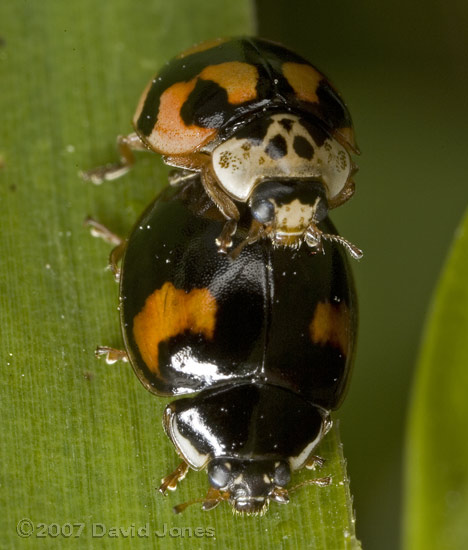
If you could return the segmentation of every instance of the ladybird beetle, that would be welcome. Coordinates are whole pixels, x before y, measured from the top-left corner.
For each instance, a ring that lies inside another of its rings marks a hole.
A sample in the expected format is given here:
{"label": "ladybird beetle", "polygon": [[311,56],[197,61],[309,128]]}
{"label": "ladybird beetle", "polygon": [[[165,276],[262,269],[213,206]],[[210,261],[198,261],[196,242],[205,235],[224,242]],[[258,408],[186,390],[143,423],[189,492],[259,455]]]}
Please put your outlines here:
{"label": "ladybird beetle", "polygon": [[[134,133],[117,139],[122,163],[98,168],[83,174],[85,178],[97,183],[118,177],[127,171],[133,162],[133,150],[150,150],[161,154],[166,164],[178,168],[172,176],[172,183],[199,173],[205,190],[225,218],[225,223],[216,239],[220,253],[230,249],[240,215],[239,204],[248,204],[253,219],[245,240],[250,243],[268,236],[276,245],[297,246],[304,240],[314,251],[322,250],[322,240],[332,236],[317,229],[318,225],[327,215],[328,210],[342,204],[350,198],[354,191],[353,175],[357,169],[351,158],[351,153],[358,153],[351,118],[346,106],[327,78],[305,59],[278,44],[257,38],[220,39],[195,46],[174,58],[149,82],[142,95],[133,119]],[[356,258],[362,257],[362,252],[343,238],[334,236]]]}
{"label": "ladybird beetle", "polygon": [[[173,490],[189,469],[206,470],[211,487],[202,504],[206,511],[227,499],[235,512],[263,513],[271,500],[285,504],[289,499],[287,486],[293,471],[320,461],[313,451],[331,426],[330,413],[341,404],[349,381],[356,333],[356,298],[347,256],[343,248],[332,241],[323,242],[324,254],[311,254],[309,247],[276,247],[267,239],[259,240],[240,250],[236,260],[218,253],[215,238],[224,224],[223,216],[202,190],[202,181],[198,179],[165,189],[156,201],[148,207],[126,240],[113,239],[118,246],[111,255],[111,264],[120,281],[120,313],[125,352],[101,346],[97,351],[111,362],[117,359],[129,360],[137,376],[146,389],[159,396],[193,395],[176,400],[166,407],[163,420],[164,428],[182,461],[179,467],[162,481],[160,491]],[[233,245],[239,247],[249,231],[250,209],[243,207]],[[319,230],[335,236],[336,230],[326,217],[318,224]],[[325,486],[330,478],[319,478],[308,482]],[[95,222],[90,223],[102,234],[111,235]],[[179,512],[190,503],[176,507]]]}

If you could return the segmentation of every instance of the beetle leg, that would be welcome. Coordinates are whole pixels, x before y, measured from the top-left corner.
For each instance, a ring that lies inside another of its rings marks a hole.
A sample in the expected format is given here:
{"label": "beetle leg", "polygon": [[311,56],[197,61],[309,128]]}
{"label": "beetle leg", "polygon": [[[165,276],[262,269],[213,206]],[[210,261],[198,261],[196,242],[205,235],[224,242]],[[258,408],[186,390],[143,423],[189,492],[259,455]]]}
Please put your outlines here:
{"label": "beetle leg", "polygon": [[129,171],[135,161],[133,151],[144,151],[149,149],[135,132],[125,136],[117,136],[117,147],[120,158],[120,163],[113,163],[97,167],[88,171],[80,172],[80,175],[84,180],[89,181],[97,185],[105,181],[110,181],[119,178]]}
{"label": "beetle leg", "polygon": [[288,490],[284,488],[278,487],[276,487],[273,491],[271,497],[276,502],[281,504],[285,504],[289,502],[289,499]]}
{"label": "beetle leg", "polygon": [[84,220],[83,225],[91,228],[91,235],[100,239],[102,239],[108,243],[115,245],[119,245],[123,241],[122,237],[121,237],[112,231],[107,227],[90,216],[89,216]]}
{"label": "beetle leg", "polygon": [[126,248],[127,244],[127,240],[123,240],[120,244],[113,248],[109,256],[109,262],[108,267],[112,272],[117,283],[120,281],[120,277],[121,271],[118,265],[122,258]]}
{"label": "beetle leg", "polygon": [[90,227],[91,236],[103,239],[107,242],[116,246],[121,244],[124,239],[123,239],[118,235],[113,232],[108,228],[93,218],[88,216],[83,222],[85,227]]}
{"label": "beetle leg", "polygon": [[333,421],[331,417],[329,412],[326,412],[323,419],[323,437],[327,434],[329,433],[333,426]]}
{"label": "beetle leg", "polygon": [[120,281],[120,269],[118,265],[125,251],[127,244],[127,240],[122,238],[114,233],[101,223],[90,217],[89,217],[84,220],[84,225],[90,227],[92,236],[101,238],[107,242],[115,245],[110,254],[108,267],[112,272],[116,281]]}
{"label": "beetle leg", "polygon": [[222,254],[227,254],[227,249],[232,247],[232,237],[235,233],[237,229],[237,223],[240,217],[238,208],[220,187],[210,167],[202,172],[202,178],[203,186],[208,195],[218,208],[221,213],[226,219],[224,226],[216,241],[218,247],[218,251]]}
{"label": "beetle leg", "polygon": [[198,172],[182,169],[174,169],[169,172],[168,177],[169,184],[172,186],[176,186],[198,176]]}
{"label": "beetle leg", "polygon": [[223,254],[227,254],[228,250],[232,245],[232,237],[235,233],[237,228],[237,221],[233,220],[226,221],[220,234],[216,239],[216,243],[218,247],[218,252]]}
{"label": "beetle leg", "polygon": [[227,253],[227,249],[232,246],[232,237],[235,233],[237,229],[237,222],[240,217],[239,211],[234,203],[220,187],[210,165],[206,165],[202,173],[202,183],[208,195],[215,204],[226,219],[225,224],[221,233],[216,240],[218,247],[219,253]]}
{"label": "beetle leg", "polygon": [[166,476],[161,480],[161,484],[158,490],[164,495],[167,490],[175,490],[178,482],[184,479],[188,471],[189,466],[184,460],[174,471]]}
{"label": "beetle leg", "polygon": [[312,249],[312,253],[323,252],[322,236],[323,234],[321,230],[314,224],[316,223],[311,223],[307,229],[304,236],[306,244]]}
{"label": "beetle leg", "polygon": [[95,356],[98,358],[105,356],[106,361],[108,364],[112,364],[120,360],[125,362],[129,361],[127,353],[123,350],[121,350],[106,346],[98,346],[95,351]]}
{"label": "beetle leg", "polygon": [[323,465],[325,461],[322,457],[316,455],[313,455],[309,456],[305,464],[306,469],[314,470],[317,468],[321,468]]}
{"label": "beetle leg", "polygon": [[256,242],[265,236],[267,233],[263,224],[254,219],[251,224],[249,231],[245,239],[234,249],[229,253],[229,257],[234,260],[237,258],[245,246]]}

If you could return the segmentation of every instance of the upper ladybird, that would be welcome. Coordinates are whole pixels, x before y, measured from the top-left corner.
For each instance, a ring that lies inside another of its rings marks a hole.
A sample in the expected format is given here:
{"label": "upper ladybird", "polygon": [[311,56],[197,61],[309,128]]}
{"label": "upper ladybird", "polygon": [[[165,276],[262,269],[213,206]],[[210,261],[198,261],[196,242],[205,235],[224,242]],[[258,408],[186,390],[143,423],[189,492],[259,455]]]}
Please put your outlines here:
{"label": "upper ladybird", "polygon": [[142,95],[133,120],[135,129],[140,138],[153,150],[164,155],[186,155],[197,151],[219,137],[223,140],[235,134],[244,125],[262,115],[265,109],[283,113],[296,112],[320,121],[321,125],[347,149],[357,151],[350,115],[345,105],[326,77],[307,61],[283,46],[257,38],[238,38],[230,40],[217,39],[187,50],[168,63],[148,85]]}
{"label": "upper ladybird", "polygon": [[[97,183],[120,176],[133,162],[132,150],[150,149],[162,155],[166,163],[179,169],[172,180],[189,177],[194,173],[201,173],[204,189],[227,220],[217,240],[220,252],[226,252],[230,248],[240,215],[239,209],[247,205],[251,212],[252,224],[245,245],[266,236],[279,245],[297,246],[304,240],[313,250],[321,250],[321,239],[332,237],[319,231],[316,225],[326,216],[329,209],[338,206],[350,198],[355,190],[352,177],[356,170],[350,153],[358,153],[350,114],[344,102],[325,76],[305,59],[279,44],[253,37],[212,40],[193,47],[174,58],[149,82],[142,95],[133,119],[135,133],[118,139],[122,163],[99,168],[87,173],[85,177]],[[344,239],[339,239],[355,257],[361,257],[361,251]]]}

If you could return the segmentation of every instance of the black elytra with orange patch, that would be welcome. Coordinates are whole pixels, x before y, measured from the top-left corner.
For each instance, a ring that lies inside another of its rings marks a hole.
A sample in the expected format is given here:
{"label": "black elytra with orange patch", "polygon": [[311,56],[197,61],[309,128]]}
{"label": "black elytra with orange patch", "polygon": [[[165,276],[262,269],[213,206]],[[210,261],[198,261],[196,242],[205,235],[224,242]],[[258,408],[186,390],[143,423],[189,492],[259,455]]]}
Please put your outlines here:
{"label": "black elytra with orange patch", "polygon": [[[148,208],[131,233],[122,265],[121,286],[121,312],[127,349],[138,376],[149,390],[160,395],[180,395],[239,380],[251,379],[286,387],[328,410],[339,406],[347,381],[355,334],[355,297],[346,254],[339,246],[327,243],[323,253],[313,254],[304,245],[298,249],[272,246],[266,238],[246,247],[235,260],[218,253],[214,239],[223,219],[215,213],[198,215],[196,203],[202,193],[198,185],[192,183],[181,188],[169,188]],[[328,219],[322,224],[327,231],[336,232]],[[242,230],[236,242],[242,242]]]}
{"label": "black elytra with orange patch", "polygon": [[261,117],[263,110],[296,113],[309,120],[314,124],[318,123],[344,146],[350,150],[357,151],[350,113],[342,99],[326,77],[305,59],[281,45],[255,37],[245,37],[232,39],[221,39],[192,48],[170,61],[148,85],[142,96],[133,121],[136,132],[149,148],[166,155],[188,154],[218,138],[225,139],[256,118]]}
{"label": "black elytra with orange patch", "polygon": [[[350,375],[356,332],[356,298],[346,252],[335,242],[325,242],[323,253],[314,254],[305,244],[297,249],[273,246],[269,239],[263,239],[243,248],[235,260],[218,253],[215,238],[223,224],[223,217],[203,192],[199,179],[166,189],[144,213],[130,234],[122,263],[120,288],[122,328],[127,354],[139,379],[149,391],[162,396],[196,394],[174,401],[165,410],[164,427],[184,462],[195,470],[207,469],[214,497],[205,503],[205,509],[229,498],[234,510],[255,513],[263,511],[270,500],[286,503],[289,472],[303,467],[329,427],[329,412],[342,403]],[[242,215],[234,242],[235,247],[245,238],[250,221],[247,209]],[[328,218],[319,224],[326,233],[337,233]]]}

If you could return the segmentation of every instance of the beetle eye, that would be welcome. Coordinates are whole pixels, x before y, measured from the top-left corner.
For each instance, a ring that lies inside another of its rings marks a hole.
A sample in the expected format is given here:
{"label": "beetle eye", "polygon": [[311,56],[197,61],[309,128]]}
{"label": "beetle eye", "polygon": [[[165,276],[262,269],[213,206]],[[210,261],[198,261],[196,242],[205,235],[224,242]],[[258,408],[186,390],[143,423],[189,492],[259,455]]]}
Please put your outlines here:
{"label": "beetle eye", "polygon": [[261,223],[265,224],[270,222],[274,219],[274,215],[275,211],[274,206],[270,200],[266,199],[261,199],[263,200],[253,201],[251,207],[252,216]]}
{"label": "beetle eye", "polygon": [[211,485],[215,488],[221,488],[225,487],[228,483],[231,477],[231,471],[227,463],[222,463],[218,462],[210,465],[208,473],[209,478]]}
{"label": "beetle eye", "polygon": [[275,468],[274,479],[274,483],[278,486],[283,487],[289,483],[291,477],[290,473],[290,469],[287,463],[282,462]]}

